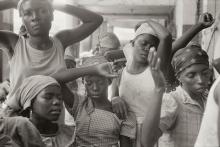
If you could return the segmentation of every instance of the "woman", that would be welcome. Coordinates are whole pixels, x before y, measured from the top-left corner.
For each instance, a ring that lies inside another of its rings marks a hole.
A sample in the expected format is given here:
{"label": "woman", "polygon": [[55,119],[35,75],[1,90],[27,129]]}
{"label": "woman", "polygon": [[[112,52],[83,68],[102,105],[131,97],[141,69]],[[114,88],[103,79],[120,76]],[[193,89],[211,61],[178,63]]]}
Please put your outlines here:
{"label": "woman", "polygon": [[[157,23],[149,20],[148,22],[142,23],[140,27],[135,31],[135,38],[131,42],[124,50],[127,61],[126,67],[123,70],[117,86],[118,88],[119,95],[128,105],[128,112],[135,113],[138,125],[137,126],[138,128],[136,138],[136,147],[142,146],[140,144],[140,138],[141,128],[145,115],[148,111],[153,112],[150,110],[151,106],[151,102],[155,107],[159,107],[153,104],[155,92],[155,86],[152,73],[151,73],[148,58],[149,53],[150,49],[156,50],[158,58],[160,58],[161,62],[161,71],[166,74],[166,66],[169,61],[169,55],[170,57],[172,39],[170,34],[164,27]],[[159,119],[153,113],[148,116],[149,119]],[[120,100],[120,98],[115,98],[113,102],[117,100]],[[164,89],[161,89],[162,94]]]}
{"label": "woman", "polygon": [[17,7],[24,26],[27,31],[27,37],[21,36],[9,31],[0,31],[0,38],[2,38],[0,42],[0,47],[6,52],[9,57],[10,69],[10,90],[6,104],[11,108],[17,107],[13,99],[11,99],[22,82],[24,78],[34,75],[40,74],[47,75],[51,75],[64,68],[65,68],[64,55],[64,51],[66,47],[82,40],[91,34],[102,22],[102,17],[90,11],[70,5],[62,5],[54,6],[56,10],[59,10],[68,14],[73,15],[79,18],[83,23],[79,27],[67,30],[60,31],[52,37],[48,36],[53,18],[53,7],[50,0],[8,0],[4,0],[0,2],[0,10]]}
{"label": "woman", "polygon": [[67,146],[71,139],[74,132],[74,127],[63,125],[65,124],[58,124],[54,121],[57,121],[61,113],[63,103],[60,84],[54,79],[50,77],[41,75],[35,75],[37,76],[32,76],[25,79],[16,92],[16,96],[19,104],[22,110],[30,113],[30,117],[29,119],[34,125],[40,133],[42,140],[46,145],[48,147],[63,147]]}
{"label": "woman", "polygon": [[[159,141],[159,146],[170,147],[170,146],[177,147],[193,147],[197,137],[199,131],[202,118],[204,111],[206,100],[207,95],[210,83],[211,72],[210,72],[208,56],[206,52],[202,50],[200,46],[192,44],[183,49],[177,51],[174,55],[172,61],[172,65],[176,76],[180,84],[180,86],[176,88],[176,90],[166,94],[163,97],[161,110],[160,123],[158,133],[159,134],[155,133],[155,137],[160,136],[164,133],[164,135]],[[143,130],[142,137],[143,141],[143,145],[148,146],[144,141],[147,137]],[[149,146],[153,146],[156,140],[155,138]]]}
{"label": "woman", "polygon": [[[108,98],[108,94],[107,92],[109,84],[111,84],[111,79],[98,75],[87,75],[83,77],[83,82],[85,86],[86,92],[85,90],[86,96],[80,96],[76,94],[70,99],[65,99],[65,103],[69,109],[69,112],[75,117],[76,123],[76,136],[75,140],[74,145],[79,146],[98,146],[111,147],[115,147],[119,146],[119,142],[121,147],[129,147],[131,144],[131,139],[133,139],[135,135],[135,130],[136,122],[134,117],[130,117],[128,122],[126,124],[121,120],[113,113],[112,109],[112,105]],[[95,65],[101,63],[105,63],[108,61],[104,57],[100,56],[95,56],[84,59],[82,67],[83,66]]]}

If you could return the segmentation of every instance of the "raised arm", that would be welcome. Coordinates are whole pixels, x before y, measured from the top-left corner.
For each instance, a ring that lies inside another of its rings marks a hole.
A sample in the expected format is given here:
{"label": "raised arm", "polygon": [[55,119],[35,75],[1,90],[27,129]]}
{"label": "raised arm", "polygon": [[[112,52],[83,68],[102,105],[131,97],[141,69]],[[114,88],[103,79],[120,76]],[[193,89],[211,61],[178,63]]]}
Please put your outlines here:
{"label": "raised arm", "polygon": [[214,91],[214,97],[216,104],[217,102],[218,108],[218,122],[214,122],[212,123],[217,123],[218,125],[218,141],[220,141],[220,129],[219,131],[220,127],[220,89],[219,91],[220,87],[220,83],[218,83]]}
{"label": "raised arm", "polygon": [[[12,32],[3,30],[0,30],[0,49],[1,49],[6,52],[9,56],[10,58],[13,54],[13,51],[15,46],[17,42],[19,37],[18,36],[18,35]],[[18,0],[0,0],[0,9],[1,11],[4,10],[12,8],[16,8],[17,6]]]}
{"label": "raised arm", "polygon": [[156,132],[158,129],[160,120],[160,116],[162,99],[163,94],[165,90],[165,79],[162,72],[161,73],[160,67],[161,59],[156,57],[156,52],[154,51],[150,51],[149,59],[149,63],[151,70],[152,75],[154,80],[155,85],[154,94],[154,98],[150,99],[149,104],[148,111],[146,111],[145,119],[143,123],[141,138],[141,142],[144,147],[153,147],[155,142],[156,142],[157,136]]}
{"label": "raised arm", "polygon": [[148,22],[154,30],[158,36],[159,40],[160,40],[159,45],[157,49],[157,55],[159,59],[160,57],[161,63],[161,70],[165,75],[167,68],[167,63],[170,62],[170,58],[172,45],[172,37],[168,30],[160,24],[156,22],[152,21],[148,21]]}
{"label": "raised arm", "polygon": [[172,47],[172,54],[173,54],[178,50],[185,47],[193,38],[195,36],[201,31],[204,29],[205,29],[211,26],[214,22],[214,20],[211,14],[209,13],[203,13],[200,17],[198,23],[194,25],[188,30],[179,38],[175,41],[173,42]]}
{"label": "raised arm", "polygon": [[102,16],[88,10],[78,7],[66,4],[67,5],[55,5],[54,7],[55,9],[66,13],[77,17],[82,21],[82,23],[79,27],[67,30],[64,30],[59,32],[55,35],[62,43],[64,48],[65,48],[70,45],[80,41],[86,38],[87,37],[97,29],[101,24],[103,20]]}
{"label": "raised arm", "polygon": [[88,75],[97,75],[114,78],[115,77],[117,77],[117,75],[113,74],[109,63],[104,63],[102,64],[91,66],[79,68],[66,69],[58,72],[52,75],[50,75],[54,78],[61,84],[62,90],[63,95],[65,104],[71,109],[74,103],[74,96],[70,91],[65,84],[66,83],[75,80],[80,77],[82,77]]}

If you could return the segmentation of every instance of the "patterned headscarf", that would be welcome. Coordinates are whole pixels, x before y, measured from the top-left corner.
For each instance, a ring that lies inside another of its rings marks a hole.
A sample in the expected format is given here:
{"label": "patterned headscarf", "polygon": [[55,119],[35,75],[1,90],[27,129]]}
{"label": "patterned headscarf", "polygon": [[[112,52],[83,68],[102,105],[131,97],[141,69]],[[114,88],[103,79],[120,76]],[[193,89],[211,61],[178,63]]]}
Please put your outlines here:
{"label": "patterned headscarf", "polygon": [[25,79],[19,88],[12,97],[8,100],[7,104],[13,108],[13,109],[18,111],[21,110],[25,110],[30,107],[32,102],[41,91],[45,88],[50,85],[55,85],[60,87],[59,83],[53,78],[48,76],[38,75],[34,76],[32,76]]}
{"label": "patterned headscarf", "polygon": [[200,45],[194,44],[192,44],[184,48],[177,51],[174,55],[172,61],[172,66],[175,72],[176,77],[177,76],[184,70],[188,67],[194,64],[203,64],[209,66],[209,59],[207,53],[203,50],[201,49]]}
{"label": "patterned headscarf", "polygon": [[103,56],[94,56],[90,57],[87,57],[83,58],[81,65],[81,67],[85,67],[94,65],[98,65],[99,64],[108,62],[106,58]]}

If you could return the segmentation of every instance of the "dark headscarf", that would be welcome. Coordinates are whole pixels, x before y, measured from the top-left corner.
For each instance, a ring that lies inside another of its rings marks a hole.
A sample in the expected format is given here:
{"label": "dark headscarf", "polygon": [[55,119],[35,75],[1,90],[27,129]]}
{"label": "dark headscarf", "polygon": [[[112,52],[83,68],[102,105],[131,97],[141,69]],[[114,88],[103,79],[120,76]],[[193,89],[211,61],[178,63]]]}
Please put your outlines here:
{"label": "dark headscarf", "polygon": [[203,50],[201,49],[200,45],[194,44],[192,44],[184,48],[177,51],[174,55],[171,64],[172,62],[172,66],[175,72],[176,77],[177,76],[184,70],[188,67],[194,64],[203,64],[209,66],[209,59],[207,53]]}

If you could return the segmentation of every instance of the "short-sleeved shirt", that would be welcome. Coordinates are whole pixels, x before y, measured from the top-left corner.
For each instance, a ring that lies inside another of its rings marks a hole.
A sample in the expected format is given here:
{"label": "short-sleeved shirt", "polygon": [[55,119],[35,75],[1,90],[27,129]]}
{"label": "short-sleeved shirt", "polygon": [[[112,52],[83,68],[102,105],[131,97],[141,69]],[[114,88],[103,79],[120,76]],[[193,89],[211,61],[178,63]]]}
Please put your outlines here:
{"label": "short-sleeved shirt", "polygon": [[118,145],[120,135],[125,136],[131,138],[135,138],[136,128],[136,121],[135,116],[131,117],[130,117],[129,121],[124,122],[118,118],[115,114],[109,111],[99,109],[95,108],[91,99],[87,97],[83,97],[81,96],[75,95],[75,99],[74,105],[71,111],[76,121],[76,131],[75,144],[78,146],[89,146],[112,147],[117,147]]}
{"label": "short-sleeved shirt", "polygon": [[10,117],[6,118],[0,118],[0,146],[3,147],[44,147],[44,145],[41,139],[40,133],[39,132],[36,128],[27,118],[21,117]]}
{"label": "short-sleeved shirt", "polygon": [[197,137],[200,127],[204,111],[204,107],[201,107],[199,103],[194,100],[189,96],[185,90],[180,87],[177,87],[176,91],[171,92],[167,94],[164,94],[162,102],[161,113],[160,124],[160,128],[164,135],[160,138],[159,142],[159,146],[164,147],[193,147]]}

